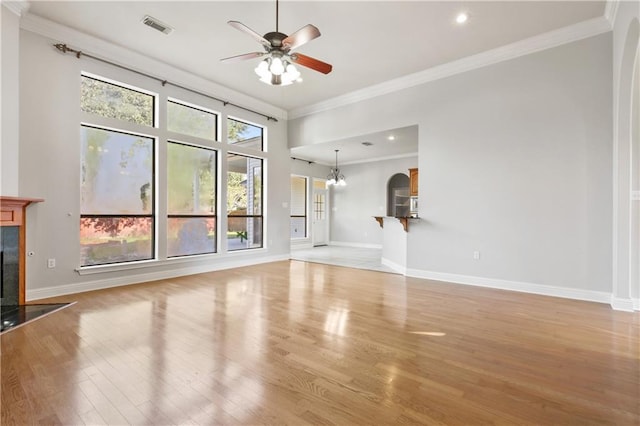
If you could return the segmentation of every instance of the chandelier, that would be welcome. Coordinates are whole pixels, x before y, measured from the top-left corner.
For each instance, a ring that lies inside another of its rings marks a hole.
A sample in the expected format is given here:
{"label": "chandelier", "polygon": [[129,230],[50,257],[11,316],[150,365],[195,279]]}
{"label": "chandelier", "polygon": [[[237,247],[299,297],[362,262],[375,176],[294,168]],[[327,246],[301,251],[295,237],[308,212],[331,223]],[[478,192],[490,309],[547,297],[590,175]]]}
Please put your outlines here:
{"label": "chandelier", "polygon": [[300,73],[293,64],[290,56],[281,51],[274,50],[267,54],[266,53],[267,58],[261,61],[255,69],[255,73],[259,76],[261,82],[271,85],[279,85],[284,86],[289,85],[296,81],[300,78]]}
{"label": "chandelier", "polygon": [[344,176],[340,171],[338,167],[338,149],[335,150],[336,156],[336,163],[335,168],[332,168],[331,171],[327,177],[327,186],[335,185],[336,186],[346,186],[346,182]]}

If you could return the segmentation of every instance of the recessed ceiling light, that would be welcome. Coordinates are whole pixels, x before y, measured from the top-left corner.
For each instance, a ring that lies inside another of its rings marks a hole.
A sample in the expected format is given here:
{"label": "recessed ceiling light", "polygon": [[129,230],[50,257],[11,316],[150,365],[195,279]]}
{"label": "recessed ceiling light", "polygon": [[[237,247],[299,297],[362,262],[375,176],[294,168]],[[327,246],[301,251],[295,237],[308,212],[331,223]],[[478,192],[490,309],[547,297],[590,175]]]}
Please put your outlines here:
{"label": "recessed ceiling light", "polygon": [[395,136],[393,135],[389,135],[387,139],[391,141],[395,140]]}
{"label": "recessed ceiling light", "polygon": [[463,12],[464,13],[459,13],[456,17],[456,21],[458,24],[462,24],[466,23],[469,17],[468,14]]}

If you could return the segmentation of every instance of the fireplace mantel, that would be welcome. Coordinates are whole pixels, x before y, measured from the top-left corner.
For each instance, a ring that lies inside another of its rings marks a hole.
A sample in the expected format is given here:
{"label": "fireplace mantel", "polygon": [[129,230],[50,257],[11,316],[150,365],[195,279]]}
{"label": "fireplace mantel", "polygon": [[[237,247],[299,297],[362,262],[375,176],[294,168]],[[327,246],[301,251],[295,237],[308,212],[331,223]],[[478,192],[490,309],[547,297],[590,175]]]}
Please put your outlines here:
{"label": "fireplace mantel", "polygon": [[45,201],[43,199],[37,198],[33,198],[6,196],[0,196],[0,226],[15,226],[19,227],[19,246],[18,250],[19,262],[19,305],[25,305],[25,289],[26,285],[25,274],[26,274],[25,261],[26,231],[26,209],[29,204]]}

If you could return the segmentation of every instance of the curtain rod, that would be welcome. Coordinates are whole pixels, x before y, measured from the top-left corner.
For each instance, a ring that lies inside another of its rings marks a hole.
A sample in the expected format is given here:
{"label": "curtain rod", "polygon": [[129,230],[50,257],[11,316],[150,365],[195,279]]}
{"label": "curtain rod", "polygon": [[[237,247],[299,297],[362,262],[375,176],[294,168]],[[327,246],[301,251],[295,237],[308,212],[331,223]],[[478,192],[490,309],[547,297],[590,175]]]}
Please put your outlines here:
{"label": "curtain rod", "polygon": [[64,53],[70,52],[75,54],[75,55],[79,60],[83,56],[101,62],[135,73],[159,82],[164,86],[168,85],[220,102],[225,106],[230,105],[243,110],[249,112],[259,115],[273,121],[278,122],[276,118],[256,111],[228,101],[223,100],[207,94],[182,86],[143,72],[97,57],[78,50],[73,49],[62,43],[54,44],[54,45],[58,50]]}
{"label": "curtain rod", "polygon": [[313,164],[315,162],[313,161],[299,158],[293,157],[289,157],[293,160],[301,161],[306,162],[309,164]]}

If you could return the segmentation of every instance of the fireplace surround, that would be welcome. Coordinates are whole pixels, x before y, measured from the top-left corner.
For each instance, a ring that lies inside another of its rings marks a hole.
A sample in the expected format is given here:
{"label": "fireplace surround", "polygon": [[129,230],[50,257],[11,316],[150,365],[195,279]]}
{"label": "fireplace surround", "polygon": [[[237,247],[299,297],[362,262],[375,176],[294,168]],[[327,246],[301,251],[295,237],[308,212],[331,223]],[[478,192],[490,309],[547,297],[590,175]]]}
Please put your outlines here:
{"label": "fireplace surround", "polygon": [[1,306],[25,305],[25,293],[26,288],[25,270],[26,212],[26,207],[32,203],[45,201],[43,199],[18,197],[0,196],[0,216],[1,238],[0,263],[2,268],[0,279]]}

